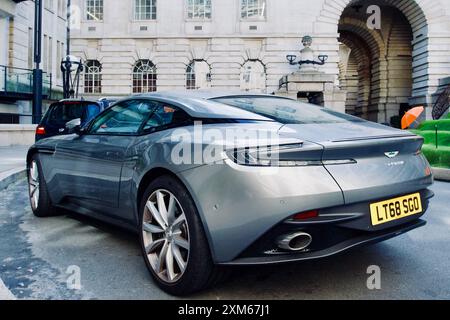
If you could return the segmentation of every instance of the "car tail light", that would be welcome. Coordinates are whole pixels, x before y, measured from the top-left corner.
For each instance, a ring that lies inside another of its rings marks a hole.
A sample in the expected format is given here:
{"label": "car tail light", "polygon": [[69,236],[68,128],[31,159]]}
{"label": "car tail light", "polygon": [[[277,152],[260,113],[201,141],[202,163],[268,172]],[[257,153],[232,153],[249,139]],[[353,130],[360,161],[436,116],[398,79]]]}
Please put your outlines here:
{"label": "car tail light", "polygon": [[319,211],[317,210],[314,210],[310,211],[299,213],[293,216],[292,220],[305,220],[315,218],[319,216]]}
{"label": "car tail light", "polygon": [[41,126],[38,126],[36,130],[36,135],[45,135],[46,133],[45,127]]}

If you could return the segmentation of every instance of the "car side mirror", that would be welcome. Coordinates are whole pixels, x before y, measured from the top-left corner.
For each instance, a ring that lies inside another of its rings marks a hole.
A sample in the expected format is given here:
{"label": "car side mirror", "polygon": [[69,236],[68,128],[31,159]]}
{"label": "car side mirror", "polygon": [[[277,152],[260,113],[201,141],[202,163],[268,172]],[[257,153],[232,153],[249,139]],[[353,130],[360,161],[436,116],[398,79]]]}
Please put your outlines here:
{"label": "car side mirror", "polygon": [[80,134],[81,132],[81,119],[79,118],[75,119],[74,119],[66,123],[65,127],[69,133],[75,133]]}

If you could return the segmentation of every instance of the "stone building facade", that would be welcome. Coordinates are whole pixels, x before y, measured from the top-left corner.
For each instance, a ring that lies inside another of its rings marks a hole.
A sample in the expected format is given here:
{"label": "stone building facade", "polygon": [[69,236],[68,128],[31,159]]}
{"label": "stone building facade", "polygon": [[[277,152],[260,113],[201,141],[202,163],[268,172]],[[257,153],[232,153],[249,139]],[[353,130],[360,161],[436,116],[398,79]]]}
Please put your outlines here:
{"label": "stone building facade", "polygon": [[[430,107],[443,89],[449,84],[450,66],[450,1],[442,0],[168,0],[73,0],[72,17],[72,53],[84,59],[87,65],[81,90],[87,96],[122,96],[134,93],[161,90],[212,88],[253,90],[304,99],[379,122],[389,122],[412,106],[421,105]],[[324,55],[328,57],[325,64],[303,69],[288,63],[286,55],[301,56],[301,40],[306,34],[314,38],[311,46],[315,56]]]}
{"label": "stone building facade", "polygon": [[[0,0],[0,123],[31,123],[31,110],[32,76],[31,71],[34,67],[33,58],[34,36],[34,9],[35,5],[33,1],[7,0]],[[66,42],[67,35],[66,30],[67,4],[66,0],[43,0],[42,51],[42,62],[41,67],[45,73],[44,77],[46,90],[50,90],[50,77],[52,84],[52,90],[56,91],[63,86],[60,68],[60,63],[66,52]]]}

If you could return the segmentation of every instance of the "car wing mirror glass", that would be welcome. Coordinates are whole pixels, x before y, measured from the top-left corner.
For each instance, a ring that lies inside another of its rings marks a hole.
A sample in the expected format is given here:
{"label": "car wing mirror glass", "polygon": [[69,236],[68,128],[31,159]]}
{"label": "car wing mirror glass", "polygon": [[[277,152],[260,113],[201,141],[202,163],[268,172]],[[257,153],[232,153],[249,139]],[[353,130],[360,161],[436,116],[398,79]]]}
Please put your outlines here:
{"label": "car wing mirror glass", "polygon": [[77,133],[81,132],[81,119],[79,118],[75,119],[74,119],[66,123],[65,127],[69,133]]}

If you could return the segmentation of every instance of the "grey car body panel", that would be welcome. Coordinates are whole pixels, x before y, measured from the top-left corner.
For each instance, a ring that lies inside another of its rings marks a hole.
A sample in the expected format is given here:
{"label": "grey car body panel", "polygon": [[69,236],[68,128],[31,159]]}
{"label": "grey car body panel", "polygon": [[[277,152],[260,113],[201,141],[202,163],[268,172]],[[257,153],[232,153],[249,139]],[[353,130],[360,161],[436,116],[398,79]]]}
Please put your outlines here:
{"label": "grey car body panel", "polygon": [[[195,136],[193,127],[184,127],[135,136],[71,135],[54,137],[40,141],[30,149],[29,155],[39,151],[45,178],[53,203],[136,230],[138,225],[138,190],[142,180],[149,171],[162,168],[171,172],[183,182],[197,206],[215,263],[229,263],[255,241],[275,225],[281,223],[296,213],[316,209],[326,209],[411,193],[426,189],[432,182],[432,176],[425,172],[429,165],[422,155],[414,155],[414,148],[421,145],[421,139],[414,135],[380,125],[366,122],[335,124],[284,125],[255,114],[205,100],[230,95],[249,95],[244,93],[200,92],[188,93],[158,93],[135,96],[129,99],[151,99],[168,103],[181,108],[194,118],[252,120],[247,123],[218,123],[203,126],[223,132],[233,127],[241,127],[253,131],[265,130],[278,135],[281,144],[303,143],[309,157],[321,156],[323,160],[355,159],[357,163],[337,165],[277,168],[255,168],[240,166],[230,161],[223,152],[214,164],[205,162],[185,164],[174,163],[171,154],[177,144],[177,134],[191,137],[191,145],[206,150],[207,144]],[[384,152],[400,151],[397,159],[389,159]],[[233,145],[230,139],[219,142],[226,147]],[[296,159],[301,159],[302,153],[290,155]],[[254,145],[265,144],[259,140],[254,140]]]}

